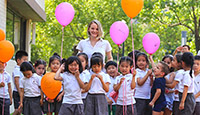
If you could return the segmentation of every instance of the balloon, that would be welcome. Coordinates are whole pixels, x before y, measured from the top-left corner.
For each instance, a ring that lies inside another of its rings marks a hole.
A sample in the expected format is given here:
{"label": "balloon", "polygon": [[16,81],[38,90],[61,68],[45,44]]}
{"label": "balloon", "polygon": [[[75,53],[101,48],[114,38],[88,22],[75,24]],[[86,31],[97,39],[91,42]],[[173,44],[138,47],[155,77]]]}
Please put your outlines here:
{"label": "balloon", "polygon": [[44,93],[49,99],[53,99],[57,96],[60,91],[62,85],[61,81],[54,80],[55,73],[54,72],[50,72],[48,73],[47,73],[42,77],[41,82],[41,88]]}
{"label": "balloon", "polygon": [[142,42],[143,44],[143,46],[146,52],[150,54],[150,55],[156,52],[160,45],[160,39],[157,34],[153,33],[147,33],[144,37]]}
{"label": "balloon", "polygon": [[144,5],[143,0],[121,0],[121,4],[122,8],[126,15],[132,19],[133,18],[138,15],[142,8],[143,8],[143,3]]}
{"label": "balloon", "polygon": [[0,30],[0,41],[5,40],[5,34],[3,30],[1,28]]}
{"label": "balloon", "polygon": [[61,3],[56,7],[55,14],[57,20],[61,25],[65,27],[66,26],[72,21],[75,13],[73,6],[69,3],[65,2],[64,2],[62,3]]}
{"label": "balloon", "polygon": [[6,62],[10,60],[13,56],[15,50],[13,44],[9,41],[5,40],[1,40],[3,41],[0,41],[0,61],[5,63]]}
{"label": "balloon", "polygon": [[117,21],[113,23],[110,28],[110,35],[114,43],[118,45],[122,44],[127,38],[129,34],[129,28],[128,27],[124,22],[120,21]]}

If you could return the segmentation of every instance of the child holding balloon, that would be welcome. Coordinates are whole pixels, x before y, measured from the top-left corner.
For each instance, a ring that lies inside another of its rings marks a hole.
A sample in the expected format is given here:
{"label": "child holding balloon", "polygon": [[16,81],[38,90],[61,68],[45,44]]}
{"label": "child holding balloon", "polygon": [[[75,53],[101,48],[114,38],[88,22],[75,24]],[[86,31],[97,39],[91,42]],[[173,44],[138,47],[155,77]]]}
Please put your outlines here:
{"label": "child holding balloon", "polygon": [[[68,58],[64,64],[62,64],[58,71],[57,71],[55,76],[54,79],[57,80],[63,81],[64,91],[64,96],[61,108],[60,107],[59,115],[84,115],[84,107],[81,96],[81,89],[84,89],[85,86],[83,82],[81,81],[84,81],[84,74],[80,74],[83,70],[81,62],[79,58],[75,56],[72,56]],[[61,71],[64,71],[63,75],[62,73],[61,75]]]}
{"label": "child holding balloon", "polygon": [[28,62],[23,62],[20,66],[20,70],[23,74],[25,76],[21,79],[20,80],[20,104],[18,109],[21,110],[19,109],[23,108],[23,114],[26,115],[42,115],[42,111],[40,105],[42,104],[43,100],[43,98],[41,97],[43,94],[40,88],[41,77],[34,73],[34,69],[32,65]]}
{"label": "child holding balloon", "polygon": [[[46,115],[52,115],[52,114],[54,111],[56,115],[58,115],[58,113],[62,104],[62,98],[64,94],[63,89],[62,87],[60,91],[60,92],[56,97],[54,100],[49,99],[48,96],[45,100],[44,105],[44,112],[48,114]],[[51,70],[51,72],[52,72],[56,73],[60,67],[61,65],[61,60],[60,56],[56,53],[55,52],[51,58],[50,56],[49,62],[49,66]]]}
{"label": "child holding balloon", "polygon": [[11,76],[4,70],[6,65],[5,63],[1,62],[0,63],[0,114],[3,115],[10,115],[10,106],[12,103],[12,95],[11,80]]}

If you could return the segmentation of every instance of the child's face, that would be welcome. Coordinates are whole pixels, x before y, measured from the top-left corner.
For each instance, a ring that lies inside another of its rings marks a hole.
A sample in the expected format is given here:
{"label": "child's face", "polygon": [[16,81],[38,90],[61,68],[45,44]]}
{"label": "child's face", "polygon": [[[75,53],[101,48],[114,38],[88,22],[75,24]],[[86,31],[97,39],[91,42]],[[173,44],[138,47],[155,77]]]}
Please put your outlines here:
{"label": "child's face", "polygon": [[68,69],[70,73],[71,72],[73,74],[75,74],[78,70],[79,72],[79,66],[76,61],[73,61],[72,63],[68,65]]}
{"label": "child's face", "polygon": [[100,65],[96,64],[97,65],[92,65],[92,71],[97,74],[101,72],[102,67],[101,63]]}
{"label": "child's face", "polygon": [[85,58],[81,55],[77,57],[80,59],[80,60],[83,67],[83,69],[84,71],[87,64]]}
{"label": "child's face", "polygon": [[176,56],[174,56],[172,62],[172,64],[171,64],[173,68],[176,68],[177,69],[180,64],[177,62],[177,60]]}
{"label": "child's face", "polygon": [[167,64],[170,69],[172,66],[172,60],[171,62],[170,58],[165,58],[163,61]]}
{"label": "child's face", "polygon": [[51,71],[53,72],[57,72],[57,71],[61,65],[60,61],[57,59],[55,59],[51,62],[50,67]]}
{"label": "child's face", "polygon": [[24,76],[24,77],[29,78],[32,76],[32,71],[28,70],[30,71],[25,71],[23,72]]}
{"label": "child's face", "polygon": [[189,52],[190,52],[187,46],[184,46],[181,51],[182,53]]}
{"label": "child's face", "polygon": [[139,56],[136,63],[139,68],[143,70],[144,69],[145,69],[147,65],[147,61],[145,57],[142,55],[140,56]]}
{"label": "child's face", "polygon": [[193,68],[194,72],[200,72],[200,60],[194,60],[194,63]]}
{"label": "child's face", "polygon": [[40,76],[42,76],[45,71],[45,65],[41,64],[36,67],[35,68],[36,73]]}
{"label": "child's face", "polygon": [[122,74],[125,75],[130,73],[130,68],[131,70],[130,65],[130,63],[125,61],[121,62],[121,64],[119,66],[119,68]]}
{"label": "child's face", "polygon": [[156,65],[157,66],[153,68],[154,74],[156,78],[163,77],[164,73],[163,71],[162,73],[162,65],[163,64],[159,63]]}
{"label": "child's face", "polygon": [[117,74],[117,69],[114,65],[110,65],[110,67],[109,65],[106,71],[111,77],[115,77]]}
{"label": "child's face", "polygon": [[17,59],[17,64],[20,66],[23,62],[28,61],[28,56],[22,56],[22,58],[21,59]]}

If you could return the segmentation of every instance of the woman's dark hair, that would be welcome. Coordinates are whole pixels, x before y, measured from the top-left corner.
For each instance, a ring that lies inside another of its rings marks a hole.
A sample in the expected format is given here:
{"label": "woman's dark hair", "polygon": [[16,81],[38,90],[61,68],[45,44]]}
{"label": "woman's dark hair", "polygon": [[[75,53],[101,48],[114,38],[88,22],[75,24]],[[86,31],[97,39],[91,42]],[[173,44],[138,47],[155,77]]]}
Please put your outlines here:
{"label": "woman's dark hair", "polygon": [[90,62],[90,67],[91,69],[93,65],[101,65],[103,70],[103,59],[101,57],[97,56],[92,56]]}
{"label": "woman's dark hair", "polygon": [[29,71],[33,71],[31,72],[35,73],[35,71],[32,64],[28,62],[23,62],[20,66],[20,71],[22,72]]}
{"label": "woman's dark hair", "polygon": [[105,66],[106,71],[107,69],[107,68],[111,65],[115,66],[117,69],[117,63],[113,61],[108,61]]}
{"label": "woman's dark hair", "polygon": [[194,60],[200,60],[200,55],[196,55],[195,57],[194,55]]}
{"label": "woman's dark hair", "polygon": [[193,76],[192,77],[192,72],[194,61],[194,57],[192,53],[190,52],[187,52],[183,53],[183,54],[181,58],[181,61],[183,61],[187,67],[191,67],[190,73],[189,73],[192,78]]}
{"label": "woman's dark hair", "polygon": [[146,60],[148,66],[149,62],[148,57],[144,52],[141,52],[137,54],[136,59],[136,68],[138,68],[137,62],[139,57],[140,56],[144,56]]}
{"label": "woman's dark hair", "polygon": [[122,56],[119,62],[119,66],[122,62],[128,62],[131,67],[133,64],[133,62],[131,58],[127,56],[123,56],[123,58]]}
{"label": "woman's dark hair", "polygon": [[86,62],[85,70],[86,69],[88,69],[88,57],[86,53],[78,53],[77,57],[82,56],[83,56]]}
{"label": "woman's dark hair", "polygon": [[61,65],[61,57],[56,53],[55,52],[51,58],[50,56],[49,63],[49,68],[51,64],[55,59],[59,60],[59,61]]}
{"label": "woman's dark hair", "polygon": [[64,72],[66,72],[66,71],[70,73],[71,73],[68,68],[69,64],[71,64],[75,61],[79,66],[79,72],[82,73],[83,69],[80,59],[76,56],[72,56],[68,58],[65,62],[65,68]]}
{"label": "woman's dark hair", "polygon": [[[171,62],[173,60],[173,56],[171,55],[165,55],[162,60],[164,62],[165,59],[168,58],[169,58]],[[174,68],[172,67],[168,69],[170,70],[168,71],[173,72],[174,70]]]}

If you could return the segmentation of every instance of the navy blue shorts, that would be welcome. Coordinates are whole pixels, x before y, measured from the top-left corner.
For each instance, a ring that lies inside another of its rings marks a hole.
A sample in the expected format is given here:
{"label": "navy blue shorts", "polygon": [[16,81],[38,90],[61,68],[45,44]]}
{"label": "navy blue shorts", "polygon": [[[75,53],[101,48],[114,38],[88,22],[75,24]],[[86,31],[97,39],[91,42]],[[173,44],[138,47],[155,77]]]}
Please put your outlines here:
{"label": "navy blue shorts", "polygon": [[17,109],[18,109],[20,102],[20,97],[18,92],[17,91],[13,91],[13,95],[14,103],[14,108]]}
{"label": "navy blue shorts", "polygon": [[154,105],[153,110],[154,111],[159,112],[164,111],[167,104],[166,102],[161,102],[163,103],[156,104]]}
{"label": "navy blue shorts", "polygon": [[[5,99],[4,102],[4,115],[10,115],[10,99]],[[0,98],[0,115],[2,114],[3,100],[3,98]]]}

